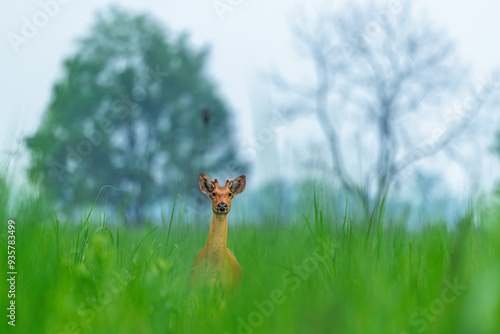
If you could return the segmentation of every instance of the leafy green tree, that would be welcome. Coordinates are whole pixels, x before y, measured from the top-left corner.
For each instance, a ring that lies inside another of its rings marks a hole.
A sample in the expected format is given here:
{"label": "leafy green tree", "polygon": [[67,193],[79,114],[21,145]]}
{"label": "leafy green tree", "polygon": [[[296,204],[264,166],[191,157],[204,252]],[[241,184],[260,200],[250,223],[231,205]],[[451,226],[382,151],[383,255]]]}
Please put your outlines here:
{"label": "leafy green tree", "polygon": [[126,206],[127,216],[135,222],[145,218],[145,207],[154,205],[175,193],[190,193],[190,188],[196,188],[199,172],[216,172],[218,167],[227,170],[228,161],[235,173],[240,172],[230,125],[230,114],[204,70],[208,53],[206,49],[196,51],[189,48],[186,34],[175,36],[148,14],[135,15],[117,7],[113,7],[99,14],[88,36],[79,40],[77,53],[65,60],[63,78],[53,86],[53,95],[38,131],[26,141],[31,154],[29,177],[48,195],[66,207],[85,204],[93,201],[103,185],[112,185],[121,191],[108,191],[108,201]]}

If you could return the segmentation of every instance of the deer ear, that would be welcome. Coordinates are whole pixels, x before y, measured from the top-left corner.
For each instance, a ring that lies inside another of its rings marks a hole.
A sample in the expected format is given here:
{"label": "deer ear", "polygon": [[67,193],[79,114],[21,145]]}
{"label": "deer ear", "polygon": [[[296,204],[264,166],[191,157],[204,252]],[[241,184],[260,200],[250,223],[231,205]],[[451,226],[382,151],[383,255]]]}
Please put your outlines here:
{"label": "deer ear", "polygon": [[235,194],[233,195],[236,195],[241,193],[244,191],[246,184],[246,179],[245,175],[242,175],[233,180],[230,190]]}
{"label": "deer ear", "polygon": [[206,175],[202,173],[200,176],[199,183],[200,188],[202,192],[206,194],[210,194],[213,191],[214,187],[212,183],[212,180]]}

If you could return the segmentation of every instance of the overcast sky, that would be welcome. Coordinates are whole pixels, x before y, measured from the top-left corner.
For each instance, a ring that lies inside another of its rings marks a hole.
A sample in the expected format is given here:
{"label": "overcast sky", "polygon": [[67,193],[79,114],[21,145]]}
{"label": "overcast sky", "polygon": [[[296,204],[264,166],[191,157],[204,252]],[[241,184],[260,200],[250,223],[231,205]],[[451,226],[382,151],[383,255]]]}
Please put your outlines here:
{"label": "overcast sky", "polygon": [[[298,3],[306,9],[312,10],[325,3],[338,8],[342,3],[338,1],[256,0],[249,1],[226,0],[222,2],[237,4],[232,11],[225,13],[223,21],[214,8],[212,0],[171,0],[113,1],[101,0],[71,1],[65,0],[66,4],[60,4],[57,0],[23,1],[1,1],[0,6],[0,46],[1,50],[0,73],[0,94],[2,105],[0,116],[0,147],[3,162],[6,152],[15,149],[17,139],[34,132],[50,99],[51,87],[61,75],[61,62],[75,50],[74,38],[87,34],[96,10],[112,3],[117,3],[129,8],[151,12],[162,20],[166,26],[176,31],[186,31],[190,33],[193,45],[210,45],[212,49],[209,71],[219,85],[220,91],[244,126],[240,130],[241,137],[248,137],[254,133],[256,125],[251,113],[256,92],[248,83],[256,83],[256,74],[275,67],[291,55],[292,45],[289,30],[289,20]],[[457,44],[458,51],[474,70],[475,78],[489,75],[500,61],[500,45],[497,40],[500,30],[500,3],[496,0],[457,1],[447,0],[420,0],[417,5],[418,9],[426,12],[436,25],[445,29]],[[10,39],[15,34],[21,35],[26,22],[40,19],[41,3],[54,3],[59,4],[45,24],[35,35],[27,39],[25,44],[14,47]],[[295,127],[307,127],[314,133],[317,129],[317,123],[312,119],[289,125],[291,130]],[[485,169],[498,167],[494,159],[485,156]],[[464,186],[458,185],[457,190]]]}

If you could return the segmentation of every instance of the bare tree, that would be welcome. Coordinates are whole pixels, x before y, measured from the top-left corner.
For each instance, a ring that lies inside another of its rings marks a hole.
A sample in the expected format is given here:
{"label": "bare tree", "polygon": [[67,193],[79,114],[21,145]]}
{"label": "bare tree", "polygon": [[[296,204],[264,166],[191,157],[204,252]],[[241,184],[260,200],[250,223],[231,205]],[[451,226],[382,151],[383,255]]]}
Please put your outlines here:
{"label": "bare tree", "polygon": [[[483,97],[468,104],[458,119],[447,120],[447,126],[431,136],[425,134],[425,129],[433,119],[441,117],[468,89],[467,69],[459,59],[450,40],[427,21],[416,18],[409,3],[395,2],[384,7],[372,4],[366,7],[352,5],[336,14],[323,12],[314,20],[298,19],[293,28],[300,56],[311,65],[314,78],[306,83],[294,82],[289,78],[277,75],[276,82],[281,89],[294,97],[297,112],[309,111],[315,114],[328,144],[334,175],[343,188],[358,196],[367,214],[380,206],[381,201],[387,192],[397,181],[402,172],[414,167],[417,162],[447,149],[450,143],[466,129],[471,120],[482,107]],[[360,176],[352,172],[352,156],[354,151],[363,158],[362,166],[367,166]],[[350,124],[362,132],[360,138],[347,137],[343,132]]]}

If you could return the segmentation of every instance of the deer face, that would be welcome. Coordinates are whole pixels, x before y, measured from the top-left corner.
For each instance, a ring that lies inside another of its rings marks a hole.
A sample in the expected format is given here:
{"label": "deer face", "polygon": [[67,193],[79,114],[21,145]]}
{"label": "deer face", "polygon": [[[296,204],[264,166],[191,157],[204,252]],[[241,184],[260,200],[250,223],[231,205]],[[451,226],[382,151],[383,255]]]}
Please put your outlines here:
{"label": "deer face", "polygon": [[245,189],[246,183],[246,179],[245,175],[242,175],[233,180],[227,180],[223,187],[219,186],[217,179],[211,180],[206,174],[201,174],[200,177],[199,183],[201,191],[206,194],[211,198],[212,202],[212,209],[214,213],[219,214],[227,214],[231,209],[231,204],[232,198],[236,195],[241,193]]}

